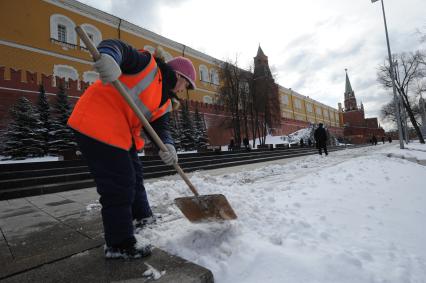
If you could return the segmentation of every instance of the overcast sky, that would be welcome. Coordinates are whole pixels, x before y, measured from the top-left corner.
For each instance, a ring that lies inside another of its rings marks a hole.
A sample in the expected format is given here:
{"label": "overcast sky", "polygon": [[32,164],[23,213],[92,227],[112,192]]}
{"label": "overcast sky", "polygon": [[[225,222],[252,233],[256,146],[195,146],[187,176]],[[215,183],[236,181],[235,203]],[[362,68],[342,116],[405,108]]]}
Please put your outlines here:
{"label": "overcast sky", "polygon": [[[245,68],[253,64],[253,58],[256,54],[259,44],[269,59],[269,63],[278,83],[330,106],[337,108],[337,102],[343,102],[345,85],[345,67],[347,69],[358,103],[363,102],[367,117],[378,117],[382,105],[391,100],[391,96],[377,84],[376,75],[378,65],[383,64],[387,54],[384,28],[380,0],[372,5],[371,0],[256,0],[217,0],[213,1],[199,0],[79,0],[82,2],[135,24],[175,41],[186,45],[221,60],[234,59],[238,57],[239,66]],[[414,51],[420,49],[425,49],[425,43],[420,43],[417,30],[426,31],[426,0],[384,0],[392,51],[394,53]]]}

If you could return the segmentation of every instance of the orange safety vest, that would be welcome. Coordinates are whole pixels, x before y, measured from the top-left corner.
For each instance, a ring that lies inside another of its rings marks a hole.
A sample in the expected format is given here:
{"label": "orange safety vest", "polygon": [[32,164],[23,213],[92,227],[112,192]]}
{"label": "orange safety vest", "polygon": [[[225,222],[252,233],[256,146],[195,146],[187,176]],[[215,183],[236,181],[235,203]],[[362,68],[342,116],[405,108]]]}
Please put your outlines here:
{"label": "orange safety vest", "polygon": [[[134,143],[137,150],[143,148],[145,141],[140,137],[142,126],[140,120],[117,90],[110,84],[104,85],[99,79],[95,83],[90,86],[79,99],[68,121],[68,125],[75,130],[85,135],[102,142],[128,151]],[[132,75],[122,75],[118,78],[123,84],[129,94],[149,122],[156,120],[168,112],[172,109],[170,98],[160,107],[162,92],[162,76],[152,55],[149,64],[139,73]]]}

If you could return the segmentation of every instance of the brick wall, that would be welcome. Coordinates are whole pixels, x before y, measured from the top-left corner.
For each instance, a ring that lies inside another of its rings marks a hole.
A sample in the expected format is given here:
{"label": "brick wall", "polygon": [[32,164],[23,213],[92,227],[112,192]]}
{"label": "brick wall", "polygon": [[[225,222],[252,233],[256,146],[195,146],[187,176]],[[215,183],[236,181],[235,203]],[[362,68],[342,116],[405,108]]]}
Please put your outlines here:
{"label": "brick wall", "polygon": [[344,124],[347,124],[348,126],[355,127],[365,127],[365,121],[364,112],[359,110],[353,110],[355,111],[351,111],[343,112],[343,118]]}
{"label": "brick wall", "polygon": [[[20,97],[24,96],[35,103],[38,98],[40,84],[37,83],[37,73],[33,73],[28,71],[24,72],[20,70],[8,69],[1,67],[0,68],[0,129],[5,127],[10,119],[9,110],[13,104],[15,104]],[[59,91],[58,86],[62,84],[65,85],[65,80],[61,78],[48,76],[41,74],[41,84],[43,85],[48,98],[50,101]],[[67,90],[71,104],[75,103],[82,93],[82,89],[87,88],[88,84],[82,81],[69,80]],[[6,75],[5,72],[10,72],[10,79],[5,79]],[[55,86],[53,86],[53,80],[55,80]]]}
{"label": "brick wall", "polygon": [[[39,93],[39,86],[37,83],[37,73],[10,69],[6,69],[0,66],[0,129],[4,129],[10,121],[9,109],[15,104],[20,97],[23,96],[36,103]],[[203,116],[207,126],[210,143],[214,145],[227,145],[232,137],[231,115],[225,111],[224,107],[219,105],[209,104],[190,100],[188,103],[190,111],[194,112],[196,107]],[[273,135],[286,135],[309,126],[309,122],[302,121],[285,118],[281,118],[280,123],[272,129]],[[41,73],[41,80],[48,98],[50,102],[60,90],[57,86],[65,83],[63,79],[57,77],[47,76]],[[69,80],[67,91],[71,105],[74,105],[83,92],[84,89],[88,87],[88,83],[81,81],[77,81]],[[337,136],[343,136],[343,128],[329,127],[330,132]],[[10,79],[5,79],[5,72],[10,72]],[[55,86],[53,86],[53,80],[55,80]]]}
{"label": "brick wall", "polygon": [[378,123],[378,119],[376,118],[367,118],[365,119],[366,125],[366,127],[371,128],[377,128],[379,127]]}

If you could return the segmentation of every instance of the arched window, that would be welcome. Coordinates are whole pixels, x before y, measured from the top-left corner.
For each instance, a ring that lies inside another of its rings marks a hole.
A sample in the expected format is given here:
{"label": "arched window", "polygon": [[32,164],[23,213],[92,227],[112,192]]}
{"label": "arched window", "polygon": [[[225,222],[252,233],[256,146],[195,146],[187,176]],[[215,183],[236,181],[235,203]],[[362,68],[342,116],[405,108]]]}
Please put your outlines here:
{"label": "arched window", "polygon": [[287,95],[283,95],[282,97],[281,95],[281,100],[283,104],[288,105],[289,103],[289,97]]}
{"label": "arched window", "polygon": [[170,61],[173,57],[172,56],[170,53],[166,52],[164,52],[164,58],[166,62]]}
{"label": "arched window", "polygon": [[[102,40],[102,35],[100,31],[94,26],[90,24],[82,24],[81,27],[83,29],[94,44],[96,47]],[[80,46],[85,47],[86,47],[83,41],[80,38]]]}
{"label": "arched window", "polygon": [[[78,81],[78,73],[76,69],[74,67],[65,65],[54,65],[53,71],[53,75],[54,77],[56,76],[61,78],[65,78],[66,88],[68,88],[68,80],[70,79]],[[56,86],[56,81],[55,78],[53,81],[53,85]]]}
{"label": "arched window", "polygon": [[214,85],[219,85],[219,77],[217,71],[214,69],[210,69],[210,79],[211,83],[216,84]]}
{"label": "arched window", "polygon": [[156,49],[152,46],[150,45],[146,45],[142,48],[147,51],[148,51],[152,54],[154,54],[155,50]]}
{"label": "arched window", "polygon": [[321,108],[316,108],[316,112],[318,115],[322,115],[322,112]]}
{"label": "arched window", "polygon": [[294,107],[298,109],[302,109],[301,102],[299,99],[294,99]]}
{"label": "arched window", "polygon": [[200,65],[199,68],[200,80],[204,82],[209,82],[209,75],[207,67],[204,65]]}
{"label": "arched window", "polygon": [[206,95],[206,96],[203,97],[203,102],[205,103],[212,104],[213,103],[213,99],[211,97]]}
{"label": "arched window", "polygon": [[67,17],[63,15],[57,14],[55,14],[50,17],[50,37],[58,41],[75,45],[77,44],[77,37],[76,33],[74,29],[76,25],[75,24],[72,20]]}
{"label": "arched window", "polygon": [[99,74],[97,72],[91,71],[87,71],[83,73],[83,81],[86,82],[90,83],[91,84],[95,82],[99,77]]}

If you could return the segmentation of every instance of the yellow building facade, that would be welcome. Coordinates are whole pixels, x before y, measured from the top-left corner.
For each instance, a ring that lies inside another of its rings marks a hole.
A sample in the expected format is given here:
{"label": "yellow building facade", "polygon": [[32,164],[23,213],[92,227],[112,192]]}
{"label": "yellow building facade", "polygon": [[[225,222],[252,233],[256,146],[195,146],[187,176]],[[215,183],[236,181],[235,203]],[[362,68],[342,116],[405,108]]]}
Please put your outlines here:
{"label": "yellow building facade", "polygon": [[[119,38],[137,48],[142,48],[153,52],[157,46],[161,46],[166,52],[166,60],[176,56],[185,56],[192,60],[198,73],[196,89],[179,95],[183,98],[204,103],[212,104],[218,99],[219,75],[219,65],[221,61],[189,47],[164,37],[107,13],[73,0],[23,0],[11,1],[0,1],[0,65],[5,67],[5,78],[10,77],[9,69],[37,72],[37,80],[41,81],[41,74],[51,75],[74,80],[79,80],[90,83],[96,80],[98,76],[92,69],[92,59],[74,30],[75,26],[79,25],[86,31],[95,44],[104,39],[113,38]],[[323,104],[284,87],[279,86],[279,93],[281,105],[282,117],[313,123],[321,122],[330,126],[341,127],[338,110]]]}
{"label": "yellow building facade", "polygon": [[300,94],[291,89],[280,86],[279,89],[279,93],[281,108],[281,115],[283,118],[292,119],[300,121],[304,121],[309,123],[314,124],[322,123],[328,126],[337,127],[341,127],[341,118],[337,109],[331,107],[321,103],[306,96]]}

